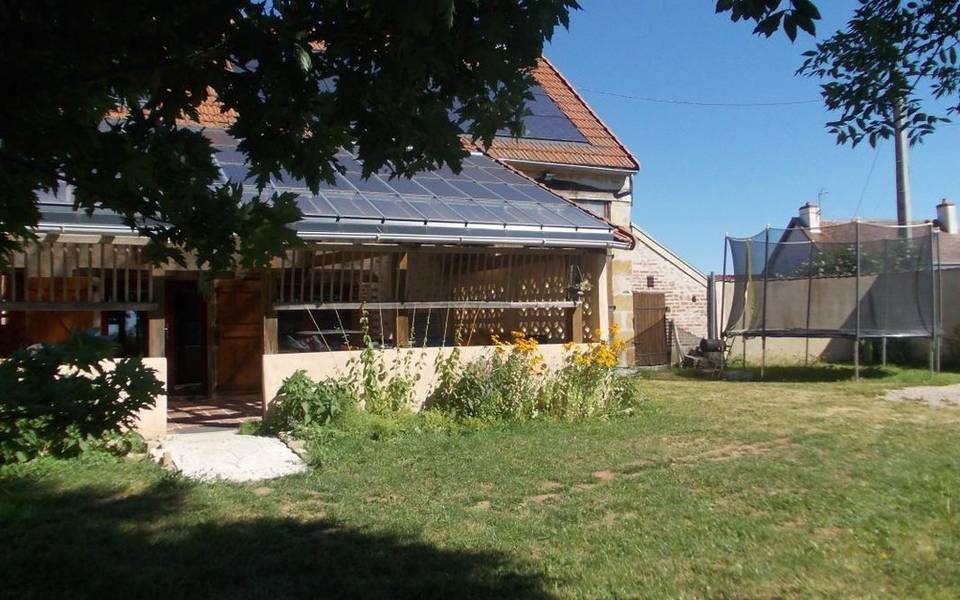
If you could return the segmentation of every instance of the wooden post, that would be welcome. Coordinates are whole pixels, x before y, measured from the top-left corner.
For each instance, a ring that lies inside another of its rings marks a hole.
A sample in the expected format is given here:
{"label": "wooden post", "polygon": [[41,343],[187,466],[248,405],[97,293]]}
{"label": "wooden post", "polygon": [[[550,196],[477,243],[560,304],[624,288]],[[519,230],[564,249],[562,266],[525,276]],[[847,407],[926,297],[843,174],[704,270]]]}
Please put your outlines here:
{"label": "wooden post", "polygon": [[261,278],[261,293],[263,308],[263,354],[275,354],[279,352],[278,329],[278,321],[277,314],[273,306],[274,299],[272,291],[272,272],[270,267],[262,269]]}
{"label": "wooden post", "polygon": [[156,296],[158,305],[157,310],[148,313],[148,351],[147,353],[149,357],[165,357],[165,347],[166,327],[164,310],[165,310],[164,277],[155,277],[153,280],[153,289]]}

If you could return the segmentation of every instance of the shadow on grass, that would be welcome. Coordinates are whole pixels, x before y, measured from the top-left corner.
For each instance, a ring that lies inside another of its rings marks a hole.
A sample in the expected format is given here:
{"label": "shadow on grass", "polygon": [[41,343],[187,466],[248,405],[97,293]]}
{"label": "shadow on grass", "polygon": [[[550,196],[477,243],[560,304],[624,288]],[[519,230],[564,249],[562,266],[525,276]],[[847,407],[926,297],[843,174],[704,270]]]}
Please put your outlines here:
{"label": "shadow on grass", "polygon": [[134,495],[117,495],[114,490],[87,488],[62,493],[35,479],[0,479],[0,530],[4,533],[0,553],[0,579],[5,597],[16,598],[200,598],[549,598],[542,576],[497,554],[441,549],[406,536],[359,531],[325,519],[306,521],[278,518],[248,518],[241,514],[229,522],[215,522],[200,506],[186,507],[182,498],[191,485],[172,478]]}
{"label": "shadow on grass", "polygon": [[[818,365],[807,366],[800,365],[792,366],[770,366],[766,368],[763,378],[760,377],[760,367],[731,367],[726,370],[726,375],[720,378],[734,381],[793,382],[829,382],[852,381],[855,375],[855,368],[851,365]],[[860,379],[877,380],[889,379],[894,376],[895,372],[879,366],[865,366],[860,368]],[[677,377],[695,379],[717,379],[715,375],[702,373],[692,369],[678,369],[674,371]]]}

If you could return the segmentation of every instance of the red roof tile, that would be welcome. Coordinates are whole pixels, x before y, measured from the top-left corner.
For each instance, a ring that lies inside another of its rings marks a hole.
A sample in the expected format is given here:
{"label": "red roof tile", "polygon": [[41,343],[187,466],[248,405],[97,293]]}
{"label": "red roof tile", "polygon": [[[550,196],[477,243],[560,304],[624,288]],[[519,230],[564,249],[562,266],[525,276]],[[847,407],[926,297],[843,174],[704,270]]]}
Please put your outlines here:
{"label": "red roof tile", "polygon": [[533,72],[534,78],[586,139],[586,143],[550,141],[503,137],[496,138],[488,153],[496,158],[588,166],[638,170],[639,163],[572,86],[546,58],[541,58]]}

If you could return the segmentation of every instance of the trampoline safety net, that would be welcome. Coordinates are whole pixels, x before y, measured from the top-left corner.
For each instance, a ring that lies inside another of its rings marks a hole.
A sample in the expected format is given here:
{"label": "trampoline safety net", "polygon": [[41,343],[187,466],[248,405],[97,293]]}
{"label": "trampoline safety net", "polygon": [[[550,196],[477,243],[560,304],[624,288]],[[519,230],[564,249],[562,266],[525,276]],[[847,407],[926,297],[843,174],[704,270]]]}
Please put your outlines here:
{"label": "trampoline safety net", "polygon": [[731,288],[728,277],[724,287],[729,314],[724,329],[725,336],[766,337],[822,337],[826,338],[933,337],[938,334],[937,250],[936,233],[930,224],[901,227],[853,222],[813,229],[768,229],[750,238],[727,238],[734,280]]}

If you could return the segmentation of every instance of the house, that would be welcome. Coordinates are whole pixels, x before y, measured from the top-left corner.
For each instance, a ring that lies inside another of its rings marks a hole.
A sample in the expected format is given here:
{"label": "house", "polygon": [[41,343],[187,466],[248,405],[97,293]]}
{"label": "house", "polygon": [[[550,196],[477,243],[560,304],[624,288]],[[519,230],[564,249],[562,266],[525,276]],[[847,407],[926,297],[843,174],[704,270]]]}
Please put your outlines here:
{"label": "house", "polygon": [[[294,226],[303,245],[274,260],[269,268],[238,272],[213,280],[206,295],[199,285],[200,273],[194,265],[149,265],[142,254],[145,241],[123,225],[117,215],[100,211],[91,216],[73,211],[70,187],[41,197],[38,239],[10,258],[13,269],[0,277],[0,354],[30,343],[62,341],[73,329],[91,330],[115,340],[124,356],[139,356],[165,379],[174,421],[195,422],[267,409],[284,377],[301,368],[318,377],[347,368],[367,334],[379,346],[417,354],[419,361],[430,361],[459,343],[466,359],[514,329],[538,340],[549,363],[561,360],[563,343],[605,338],[613,323],[628,337],[633,337],[634,243],[630,222],[631,184],[639,164],[546,58],[533,72],[536,81],[523,136],[516,139],[504,132],[486,152],[478,148],[466,159],[460,174],[445,168],[395,180],[380,172],[364,180],[357,157],[343,151],[338,158],[347,171],[315,195],[298,182],[279,178],[270,181],[272,189],[295,192],[304,217]],[[212,142],[223,181],[244,182],[248,177],[243,157],[226,129],[235,117],[211,101],[200,108],[198,126]],[[166,398],[143,420],[158,433],[167,427]],[[415,391],[420,401],[429,393],[433,377],[424,376]]]}

